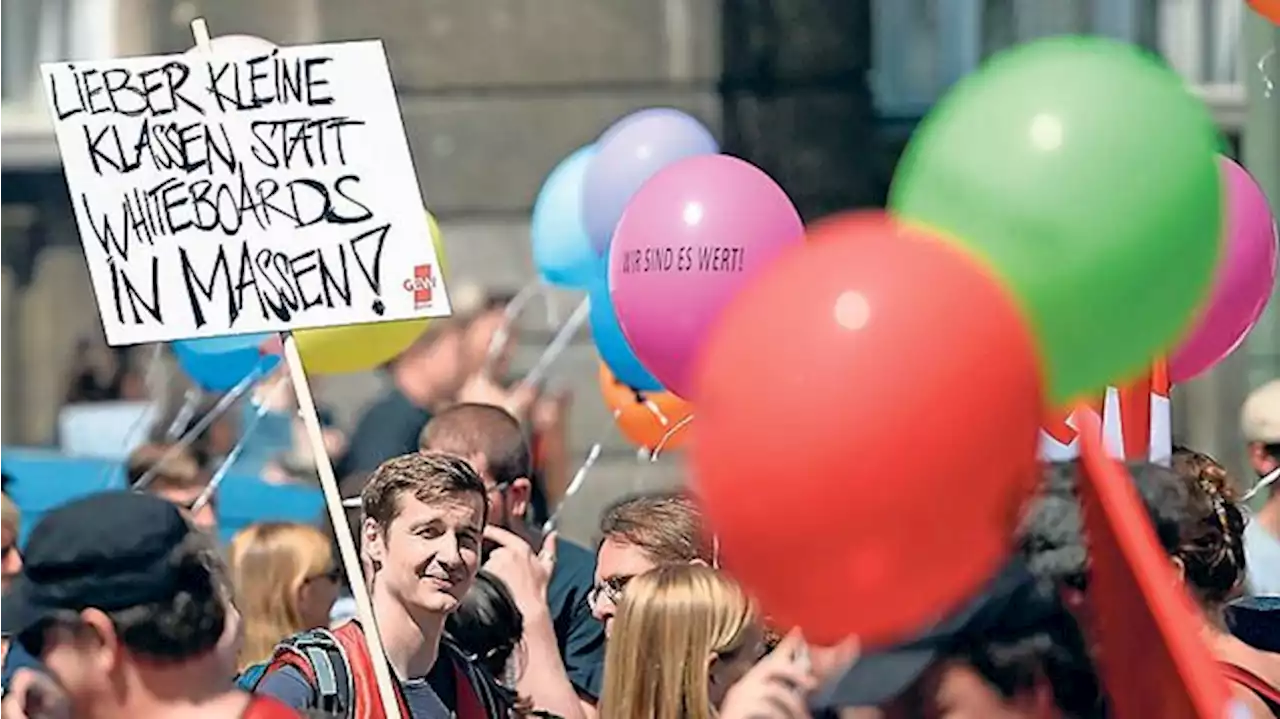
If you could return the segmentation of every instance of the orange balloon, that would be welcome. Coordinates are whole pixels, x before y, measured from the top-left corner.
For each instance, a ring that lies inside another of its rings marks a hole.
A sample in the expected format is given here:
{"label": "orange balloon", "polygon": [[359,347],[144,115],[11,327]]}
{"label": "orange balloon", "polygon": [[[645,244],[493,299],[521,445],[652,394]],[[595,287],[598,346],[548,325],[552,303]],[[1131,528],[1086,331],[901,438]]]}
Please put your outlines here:
{"label": "orange balloon", "polygon": [[1280,0],[1249,0],[1249,5],[1260,15],[1269,20],[1276,25],[1280,25]]}
{"label": "orange balloon", "polygon": [[637,392],[617,380],[604,362],[600,362],[599,383],[605,405],[616,415],[615,421],[621,433],[634,444],[652,451],[662,442],[662,452],[680,448],[689,440],[691,422],[677,427],[681,422],[693,414],[693,405],[669,392]]}

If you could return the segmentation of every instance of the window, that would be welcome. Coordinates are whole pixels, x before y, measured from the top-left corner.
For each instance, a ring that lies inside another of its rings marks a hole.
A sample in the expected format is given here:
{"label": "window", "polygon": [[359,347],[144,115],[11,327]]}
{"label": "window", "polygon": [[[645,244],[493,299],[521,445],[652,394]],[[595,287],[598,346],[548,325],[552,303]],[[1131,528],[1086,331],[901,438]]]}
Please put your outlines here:
{"label": "window", "polygon": [[115,56],[115,3],[111,0],[4,0],[0,17],[2,85],[0,92],[5,110],[27,111],[44,102],[40,82],[39,67],[42,62],[83,59],[100,59]]}
{"label": "window", "polygon": [[984,58],[1018,43],[1056,34],[1091,33],[1113,37],[1157,50],[1191,83],[1214,92],[1214,96],[1234,96],[1242,75],[1240,44],[1243,0],[996,0],[873,0],[874,70],[871,81],[879,109],[889,116],[920,114],[956,80],[977,67]]}

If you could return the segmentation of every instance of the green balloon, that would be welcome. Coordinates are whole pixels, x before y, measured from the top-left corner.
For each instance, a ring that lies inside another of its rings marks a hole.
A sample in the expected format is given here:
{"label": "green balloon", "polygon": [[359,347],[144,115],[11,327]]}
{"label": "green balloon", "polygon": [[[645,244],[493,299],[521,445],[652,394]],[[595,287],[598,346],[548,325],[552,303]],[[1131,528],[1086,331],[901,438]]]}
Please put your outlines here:
{"label": "green balloon", "polygon": [[1039,340],[1051,402],[1058,406],[1141,372],[1179,340],[1208,294],[1218,257],[1224,206],[1217,162],[1218,132],[1207,107],[1187,90],[1181,77],[1139,48],[1097,37],[1057,37],[1023,45],[1000,54],[956,86],[923,121],[905,151],[890,192],[890,206],[900,217],[938,229],[984,258],[1020,300]]}

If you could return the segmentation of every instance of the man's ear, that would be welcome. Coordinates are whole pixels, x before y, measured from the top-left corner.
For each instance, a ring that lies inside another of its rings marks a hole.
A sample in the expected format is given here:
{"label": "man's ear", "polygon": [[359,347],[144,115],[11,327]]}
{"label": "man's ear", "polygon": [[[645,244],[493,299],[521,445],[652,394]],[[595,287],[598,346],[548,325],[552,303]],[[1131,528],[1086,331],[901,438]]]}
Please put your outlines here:
{"label": "man's ear", "polygon": [[386,555],[385,538],[384,534],[374,519],[367,517],[362,522],[362,553],[375,570],[383,564]]}
{"label": "man's ear", "polygon": [[523,519],[528,516],[532,494],[532,483],[528,478],[520,477],[511,482],[506,491],[506,499],[508,512],[512,518]]}
{"label": "man's ear", "polygon": [[118,653],[122,647],[113,624],[109,617],[99,609],[91,608],[80,611],[81,626],[75,629],[81,652],[91,657],[100,672],[104,675],[113,668],[118,661]]}
{"label": "man's ear", "polygon": [[1171,557],[1171,562],[1174,568],[1179,583],[1185,584],[1186,578],[1186,569],[1184,561],[1179,557]]}

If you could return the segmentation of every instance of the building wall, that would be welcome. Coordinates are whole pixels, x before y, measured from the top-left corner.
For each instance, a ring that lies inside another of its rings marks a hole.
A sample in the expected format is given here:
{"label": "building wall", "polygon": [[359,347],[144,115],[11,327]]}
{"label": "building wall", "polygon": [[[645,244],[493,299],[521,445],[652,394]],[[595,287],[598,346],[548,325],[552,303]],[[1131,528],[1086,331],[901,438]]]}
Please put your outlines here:
{"label": "building wall", "polygon": [[[442,224],[453,283],[476,281],[497,289],[515,290],[534,278],[528,242],[528,213],[541,182],[556,162],[632,110],[653,106],[679,107],[699,118],[724,140],[726,150],[755,161],[776,176],[809,217],[840,207],[876,202],[888,174],[872,180],[876,142],[874,119],[864,76],[870,56],[866,4],[802,0],[763,2],[755,0],[398,0],[118,0],[130,33],[122,52],[181,52],[191,45],[189,21],[203,15],[213,34],[254,34],[284,44],[378,38],[385,43],[425,201]],[[55,170],[37,182],[31,172],[5,173],[4,298],[4,349],[4,440],[36,444],[53,442],[54,418],[77,338],[100,332],[64,189]],[[558,364],[557,377],[575,391],[570,432],[579,457],[598,441],[605,447],[570,533],[588,539],[596,508],[616,494],[680,481],[678,463],[642,464],[611,425],[596,388],[596,357],[585,331]],[[323,378],[317,391],[350,417],[380,384],[371,376]],[[536,315],[517,357],[531,364],[551,334]],[[556,301],[563,317],[579,297],[561,292]]]}

